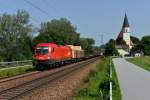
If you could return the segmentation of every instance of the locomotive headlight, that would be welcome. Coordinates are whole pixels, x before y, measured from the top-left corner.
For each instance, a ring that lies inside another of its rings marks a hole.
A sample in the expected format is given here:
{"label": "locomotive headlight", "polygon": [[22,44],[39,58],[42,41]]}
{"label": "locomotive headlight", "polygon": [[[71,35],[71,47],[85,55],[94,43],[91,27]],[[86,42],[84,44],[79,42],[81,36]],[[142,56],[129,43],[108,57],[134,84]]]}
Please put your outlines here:
{"label": "locomotive headlight", "polygon": [[48,58],[49,59],[50,59],[49,55]]}

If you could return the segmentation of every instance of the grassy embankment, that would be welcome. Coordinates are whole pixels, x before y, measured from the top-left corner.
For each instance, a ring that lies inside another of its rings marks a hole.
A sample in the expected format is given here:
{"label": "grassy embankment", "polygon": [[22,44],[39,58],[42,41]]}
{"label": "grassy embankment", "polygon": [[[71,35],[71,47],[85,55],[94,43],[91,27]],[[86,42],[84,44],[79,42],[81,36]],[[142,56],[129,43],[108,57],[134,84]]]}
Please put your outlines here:
{"label": "grassy embankment", "polygon": [[127,61],[128,61],[135,64],[144,69],[150,71],[150,56],[144,56],[146,57],[142,57],[128,58]]}
{"label": "grassy embankment", "polygon": [[[119,86],[116,75],[115,70],[113,65],[112,68],[112,79],[110,79],[109,74],[110,70],[109,63],[110,63],[108,58],[104,58],[106,59],[102,59],[96,66],[92,71],[91,69],[89,76],[84,79],[85,84],[81,87],[77,93],[74,98],[74,100],[98,100],[102,99],[103,100],[108,100],[109,98],[109,87],[110,89],[109,85],[111,80],[113,84],[113,100],[121,100],[121,94]],[[103,99],[102,98],[103,96]]]}
{"label": "grassy embankment", "polygon": [[13,76],[26,73],[36,70],[35,69],[33,66],[25,66],[23,67],[13,67],[0,69],[0,78],[10,77]]}

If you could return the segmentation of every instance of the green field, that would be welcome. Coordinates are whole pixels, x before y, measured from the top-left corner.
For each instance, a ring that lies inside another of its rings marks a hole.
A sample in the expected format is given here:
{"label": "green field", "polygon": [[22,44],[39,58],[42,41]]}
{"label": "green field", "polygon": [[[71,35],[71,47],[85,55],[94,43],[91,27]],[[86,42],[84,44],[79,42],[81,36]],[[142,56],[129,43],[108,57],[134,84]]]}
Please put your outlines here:
{"label": "green field", "polygon": [[10,77],[13,76],[26,73],[36,70],[35,69],[33,66],[25,66],[23,67],[13,67],[0,69],[0,78]]}
{"label": "green field", "polygon": [[150,71],[150,56],[146,56],[144,57],[138,57],[125,59],[128,61],[135,64],[144,69]]}
{"label": "green field", "polygon": [[91,70],[90,74],[89,75],[89,76],[84,79],[85,84],[79,89],[74,98],[74,100],[108,100],[109,98],[109,89],[110,87],[109,86],[111,80],[113,84],[113,100],[121,100],[121,97],[119,85],[117,79],[115,72],[114,66],[113,68],[112,75],[112,79],[109,78],[109,71],[110,69],[109,64],[109,60],[110,59],[106,58],[102,60],[96,65],[95,69]]}

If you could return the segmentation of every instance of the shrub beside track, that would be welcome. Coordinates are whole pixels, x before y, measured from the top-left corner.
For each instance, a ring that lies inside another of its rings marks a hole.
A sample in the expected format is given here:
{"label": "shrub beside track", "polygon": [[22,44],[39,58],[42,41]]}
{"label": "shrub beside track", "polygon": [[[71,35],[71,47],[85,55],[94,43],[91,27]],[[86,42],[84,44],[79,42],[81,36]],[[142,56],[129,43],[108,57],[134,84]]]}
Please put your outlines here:
{"label": "shrub beside track", "polygon": [[33,71],[35,71],[35,68],[33,66],[29,65],[30,66],[22,66],[18,67],[20,66],[17,67],[13,67],[0,69],[0,80],[2,78],[16,76],[14,75],[18,75],[26,73]]}
{"label": "shrub beside track", "polygon": [[101,60],[96,66],[92,71],[91,69],[89,76],[84,79],[85,86],[84,84],[83,87],[79,89],[79,90],[76,95],[75,94],[74,100],[99,100],[97,99],[108,100],[109,98],[109,92],[110,86],[109,88],[110,81],[112,81],[113,87],[113,99],[116,100],[121,100],[121,94],[115,71],[114,66],[112,66],[112,79],[110,79],[109,74],[110,70],[109,63],[109,58],[105,58]]}

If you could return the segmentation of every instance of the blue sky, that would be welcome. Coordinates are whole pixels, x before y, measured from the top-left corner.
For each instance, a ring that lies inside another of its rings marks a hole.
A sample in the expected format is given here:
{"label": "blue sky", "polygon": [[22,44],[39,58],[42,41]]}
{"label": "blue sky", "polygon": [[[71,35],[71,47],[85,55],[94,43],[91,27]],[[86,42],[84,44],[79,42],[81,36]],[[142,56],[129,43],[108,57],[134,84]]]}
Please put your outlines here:
{"label": "blue sky", "polygon": [[15,13],[19,9],[23,9],[29,12],[30,16],[31,16],[30,23],[31,23],[36,26],[39,26],[41,22],[44,22],[55,18],[58,19],[62,17],[64,17],[68,19],[72,22],[73,25],[77,27],[77,31],[80,33],[82,37],[90,37],[95,39],[96,43],[96,45],[100,45],[101,43],[101,34],[103,34],[103,43],[107,42],[110,38],[116,38],[122,26],[124,15],[126,11],[128,17],[129,23],[131,27],[131,31],[132,31],[131,35],[136,36],[140,38],[145,35],[150,35],[150,1],[148,0],[28,0],[48,13],[48,16],[47,16],[36,9],[27,3],[23,0],[0,0],[0,14],[3,14],[4,12],[11,13]]}

